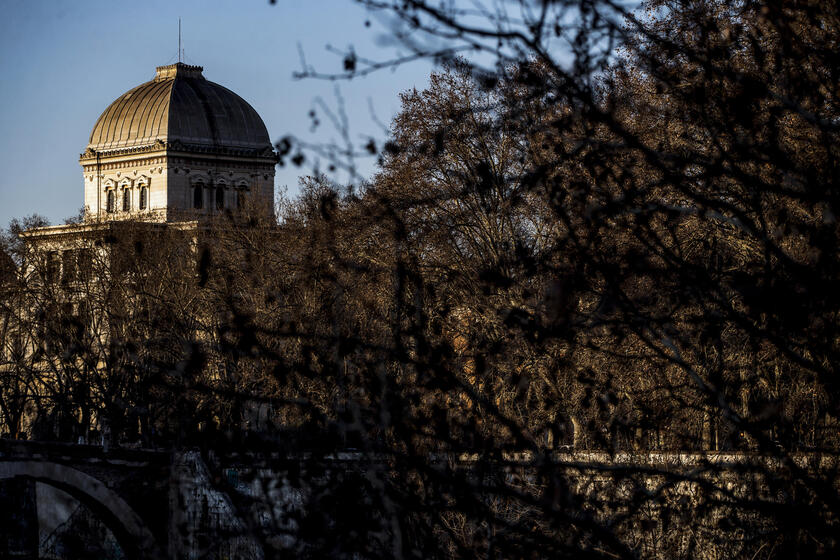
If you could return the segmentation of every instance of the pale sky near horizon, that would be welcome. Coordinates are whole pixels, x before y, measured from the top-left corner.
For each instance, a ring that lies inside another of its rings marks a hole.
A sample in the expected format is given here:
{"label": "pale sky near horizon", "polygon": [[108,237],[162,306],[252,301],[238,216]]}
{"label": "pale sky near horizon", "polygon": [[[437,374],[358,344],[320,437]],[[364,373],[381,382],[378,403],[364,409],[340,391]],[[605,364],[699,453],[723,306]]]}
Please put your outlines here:
{"label": "pale sky near horizon", "polygon": [[[205,77],[234,91],[252,105],[263,118],[273,142],[288,134],[317,142],[339,137],[321,114],[319,131],[311,134],[309,113],[320,96],[331,108],[336,108],[335,83],[317,80],[294,80],[291,74],[301,68],[299,46],[309,65],[333,73],[342,69],[342,57],[327,52],[326,45],[342,49],[352,44],[360,54],[388,55],[380,46],[385,29],[371,16],[348,0],[279,1],[273,6],[266,0],[170,0],[118,1],[0,0],[0,225],[4,229],[11,219],[38,213],[56,224],[77,213],[83,204],[83,182],[78,157],[83,152],[96,119],[121,94],[153,77],[156,66],[177,62],[178,18],[182,18],[182,37],[186,63],[204,66]],[[349,115],[352,139],[361,147],[372,134],[383,140],[386,134],[371,116],[371,107],[379,121],[387,125],[400,106],[399,92],[426,86],[432,65],[422,62],[337,84]],[[295,195],[298,175],[307,173],[307,168],[277,168],[276,188]],[[375,170],[373,160],[359,167],[366,175]]]}

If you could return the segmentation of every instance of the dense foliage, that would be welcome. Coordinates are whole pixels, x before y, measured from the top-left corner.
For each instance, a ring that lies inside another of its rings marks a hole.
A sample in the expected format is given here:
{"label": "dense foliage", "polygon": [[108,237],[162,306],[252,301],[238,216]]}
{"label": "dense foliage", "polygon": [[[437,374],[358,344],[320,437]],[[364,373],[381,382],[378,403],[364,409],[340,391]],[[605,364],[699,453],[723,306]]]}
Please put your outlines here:
{"label": "dense foliage", "polygon": [[[414,46],[416,55],[451,55],[465,45],[497,57],[492,70],[452,58],[424,90],[405,92],[376,176],[352,192],[319,175],[303,179],[301,197],[281,204],[278,223],[260,212],[222,216],[190,228],[164,228],[144,223],[94,224],[73,239],[76,276],[56,273],[53,257],[25,234],[4,239],[0,418],[7,433],[76,441],[104,435],[110,445],[197,446],[220,453],[244,449],[307,456],[305,468],[275,465],[312,500],[298,522],[297,552],[308,556],[409,557],[807,557],[836,554],[839,499],[833,462],[838,450],[838,225],[838,11],[833,2],[655,0],[628,14],[610,2],[547,2],[522,8],[523,19],[473,12],[418,2],[362,2],[372,9],[389,11],[415,34],[447,40],[441,52]],[[352,450],[354,467],[338,474],[323,453]],[[574,56],[562,62],[550,45],[565,37]],[[690,467],[669,467],[663,458],[694,457]],[[367,71],[355,57],[344,61],[348,73]],[[602,460],[623,453],[636,458],[620,464]],[[272,527],[254,529],[272,546]]]}

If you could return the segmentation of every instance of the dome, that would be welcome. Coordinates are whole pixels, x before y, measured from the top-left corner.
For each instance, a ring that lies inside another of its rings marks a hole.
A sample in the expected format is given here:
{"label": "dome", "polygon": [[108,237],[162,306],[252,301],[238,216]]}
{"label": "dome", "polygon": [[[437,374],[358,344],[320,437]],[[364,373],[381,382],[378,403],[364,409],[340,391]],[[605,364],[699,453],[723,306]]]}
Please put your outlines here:
{"label": "dome", "polygon": [[268,132],[260,116],[246,101],[228,89],[205,79],[202,74],[203,67],[177,63],[171,65],[158,67],[154,79],[130,90],[113,102],[100,116],[91,132],[88,149],[99,151],[148,146],[159,140],[168,143],[179,142],[186,147],[193,146],[202,148],[261,150],[271,147]]}

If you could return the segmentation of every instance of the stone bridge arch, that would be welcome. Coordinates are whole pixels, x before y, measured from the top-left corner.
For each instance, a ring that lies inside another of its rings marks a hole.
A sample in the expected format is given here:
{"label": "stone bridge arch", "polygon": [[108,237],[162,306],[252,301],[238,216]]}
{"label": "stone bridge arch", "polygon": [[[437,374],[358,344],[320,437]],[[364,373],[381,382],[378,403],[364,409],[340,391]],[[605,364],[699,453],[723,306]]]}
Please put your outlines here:
{"label": "stone bridge arch", "polygon": [[99,480],[77,469],[56,462],[33,460],[9,460],[0,462],[0,480],[21,477],[25,477],[54,487],[66,492],[90,509],[114,534],[128,559],[135,560],[157,559],[163,556],[153,536],[140,517],[120,496]]}

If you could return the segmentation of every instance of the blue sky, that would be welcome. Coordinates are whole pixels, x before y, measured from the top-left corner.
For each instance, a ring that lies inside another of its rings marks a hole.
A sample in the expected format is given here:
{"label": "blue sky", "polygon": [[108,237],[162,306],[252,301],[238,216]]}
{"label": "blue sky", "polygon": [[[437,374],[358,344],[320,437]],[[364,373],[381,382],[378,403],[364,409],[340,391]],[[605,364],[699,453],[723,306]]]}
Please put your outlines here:
{"label": "blue sky", "polygon": [[[340,49],[353,45],[360,54],[388,55],[382,48],[384,29],[362,9],[347,0],[280,0],[273,6],[266,0],[168,0],[120,1],[0,0],[0,227],[5,227],[12,218],[38,213],[59,224],[83,205],[82,173],[77,158],[86,146],[91,128],[102,111],[123,92],[153,78],[155,66],[177,62],[178,17],[181,21],[185,62],[203,66],[205,77],[238,93],[260,113],[274,141],[289,133],[310,141],[327,141],[338,136],[321,116],[322,125],[312,134],[308,114],[320,96],[329,107],[336,108],[335,84],[317,80],[294,80],[292,74],[301,68],[299,46],[305,55],[307,64],[326,71],[341,71],[342,58],[327,51],[327,44]],[[423,62],[338,84],[350,120],[351,138],[361,146],[371,134],[383,139],[384,131],[371,117],[371,109],[386,126],[399,108],[399,91],[426,86],[432,66]],[[278,169],[276,185],[293,195],[297,190],[297,178],[305,169]],[[371,160],[360,168],[366,175],[375,168]]]}

